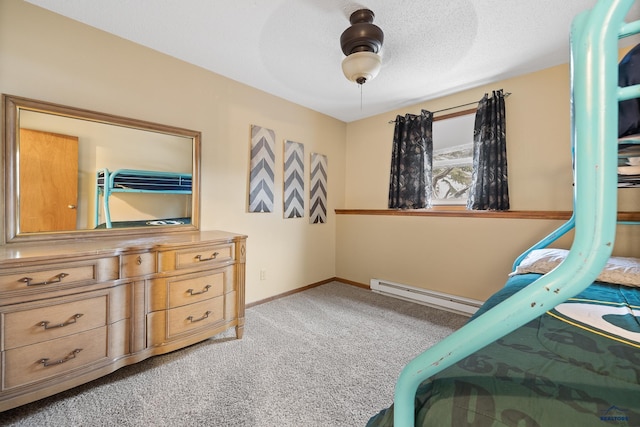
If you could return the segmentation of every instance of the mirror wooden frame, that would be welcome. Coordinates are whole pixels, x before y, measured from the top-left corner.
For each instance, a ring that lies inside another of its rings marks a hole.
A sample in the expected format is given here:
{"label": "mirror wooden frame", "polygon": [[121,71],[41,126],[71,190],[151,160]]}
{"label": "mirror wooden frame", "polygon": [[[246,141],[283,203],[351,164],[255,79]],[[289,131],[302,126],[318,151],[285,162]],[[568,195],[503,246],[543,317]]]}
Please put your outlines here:
{"label": "mirror wooden frame", "polygon": [[[2,235],[2,244],[23,242],[100,237],[111,237],[165,233],[196,231],[200,229],[200,155],[201,133],[196,131],[72,107],[38,100],[3,94],[2,99],[3,132],[2,139],[2,161],[5,173],[1,175],[0,189],[4,190],[3,198],[4,208],[0,210],[0,222],[4,224],[5,231]],[[158,226],[102,229],[93,229],[57,232],[20,233],[18,223],[18,199],[17,158],[19,123],[19,115],[20,109],[58,115],[67,117],[147,131],[192,138],[192,170],[191,223],[183,225],[162,225]]]}

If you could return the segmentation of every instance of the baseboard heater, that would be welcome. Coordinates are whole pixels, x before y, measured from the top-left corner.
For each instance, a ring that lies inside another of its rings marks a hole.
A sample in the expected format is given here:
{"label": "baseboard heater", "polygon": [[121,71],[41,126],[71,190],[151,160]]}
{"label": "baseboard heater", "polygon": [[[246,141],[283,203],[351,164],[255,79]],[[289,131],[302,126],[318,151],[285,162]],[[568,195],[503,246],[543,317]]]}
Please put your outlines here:
{"label": "baseboard heater", "polygon": [[469,316],[475,313],[482,304],[482,301],[475,300],[434,291],[427,290],[406,285],[379,279],[370,279],[370,287],[372,291],[410,301],[445,310],[450,311]]}

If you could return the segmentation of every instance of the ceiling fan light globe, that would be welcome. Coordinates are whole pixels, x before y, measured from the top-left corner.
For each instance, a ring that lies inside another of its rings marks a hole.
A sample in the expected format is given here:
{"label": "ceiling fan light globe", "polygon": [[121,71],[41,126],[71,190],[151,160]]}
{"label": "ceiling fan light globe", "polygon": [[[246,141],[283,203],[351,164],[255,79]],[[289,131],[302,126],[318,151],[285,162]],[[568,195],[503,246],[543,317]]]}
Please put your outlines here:
{"label": "ceiling fan light globe", "polygon": [[371,80],[377,76],[381,68],[382,61],[380,56],[372,52],[356,52],[344,58],[342,62],[342,69],[345,76],[348,80],[362,84],[363,78],[365,82]]}

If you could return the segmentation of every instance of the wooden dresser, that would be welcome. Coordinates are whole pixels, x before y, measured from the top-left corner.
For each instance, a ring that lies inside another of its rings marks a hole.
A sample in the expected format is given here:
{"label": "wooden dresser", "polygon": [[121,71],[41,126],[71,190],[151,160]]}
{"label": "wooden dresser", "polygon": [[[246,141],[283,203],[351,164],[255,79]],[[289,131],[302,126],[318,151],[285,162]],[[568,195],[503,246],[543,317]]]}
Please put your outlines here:
{"label": "wooden dresser", "polygon": [[199,342],[235,326],[238,339],[242,337],[244,322],[246,236],[218,231],[197,231],[136,238],[101,238],[32,244],[11,244],[0,247],[0,412],[62,391],[100,377],[126,365]]}

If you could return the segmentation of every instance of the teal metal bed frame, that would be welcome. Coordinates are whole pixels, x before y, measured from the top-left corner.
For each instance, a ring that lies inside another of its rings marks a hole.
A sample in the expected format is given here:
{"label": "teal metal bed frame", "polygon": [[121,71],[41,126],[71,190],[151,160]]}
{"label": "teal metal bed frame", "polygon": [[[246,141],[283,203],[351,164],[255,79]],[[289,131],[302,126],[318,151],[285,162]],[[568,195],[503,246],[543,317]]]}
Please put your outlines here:
{"label": "teal metal bed frame", "polygon": [[167,194],[192,194],[192,175],[187,173],[179,173],[141,170],[125,169],[120,169],[113,171],[104,168],[96,171],[95,216],[95,225],[99,226],[100,202],[100,196],[103,196],[103,204],[106,228],[112,228],[111,214],[110,209],[110,196],[114,193],[144,193]]}
{"label": "teal metal bed frame", "polygon": [[411,361],[402,371],[397,381],[394,399],[394,425],[398,427],[413,426],[415,415],[414,401],[418,386],[425,380],[537,317],[587,288],[597,277],[611,255],[617,226],[618,102],[640,97],[640,85],[618,88],[618,39],[640,33],[640,21],[625,24],[624,19],[635,0],[600,0],[592,9],[581,13],[574,19],[571,30],[571,142],[574,161],[574,176],[573,215],[566,223],[537,243],[516,259],[514,267],[532,250],[547,246],[571,229],[575,229],[574,238],[569,254],[558,267],[455,332]]}

